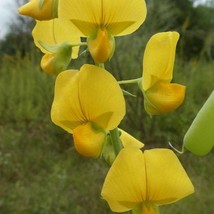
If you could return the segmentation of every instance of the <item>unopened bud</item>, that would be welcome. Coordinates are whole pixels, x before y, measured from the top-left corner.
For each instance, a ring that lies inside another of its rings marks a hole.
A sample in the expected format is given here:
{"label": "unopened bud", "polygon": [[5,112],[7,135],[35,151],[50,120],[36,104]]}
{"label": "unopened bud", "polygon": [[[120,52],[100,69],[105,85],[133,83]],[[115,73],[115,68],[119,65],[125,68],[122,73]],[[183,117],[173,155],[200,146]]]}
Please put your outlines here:
{"label": "unopened bud", "polygon": [[66,43],[62,43],[58,48],[56,52],[57,53],[46,53],[42,58],[41,62],[41,66],[43,71],[49,74],[57,74],[62,71],[66,70],[69,63],[70,63],[72,50],[72,46]]}
{"label": "unopened bud", "polygon": [[42,0],[44,1],[38,0],[31,0],[31,1],[25,4],[18,9],[19,13],[22,15],[29,16],[37,20],[48,20],[59,17],[58,16],[58,0]]}

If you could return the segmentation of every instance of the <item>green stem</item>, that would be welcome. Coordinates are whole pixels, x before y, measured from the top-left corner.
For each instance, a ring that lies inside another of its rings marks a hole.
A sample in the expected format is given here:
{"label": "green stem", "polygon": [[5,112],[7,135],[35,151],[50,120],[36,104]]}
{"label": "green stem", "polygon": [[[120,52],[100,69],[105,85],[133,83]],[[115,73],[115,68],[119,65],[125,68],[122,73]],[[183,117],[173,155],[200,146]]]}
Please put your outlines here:
{"label": "green stem", "polygon": [[105,67],[104,63],[100,63],[96,65],[99,67],[105,69]]}
{"label": "green stem", "polygon": [[80,43],[72,44],[71,43],[72,47],[81,46],[87,46],[87,42],[82,42]]}
{"label": "green stem", "polygon": [[129,84],[138,83],[141,79],[142,81],[142,77],[140,78],[135,79],[127,80],[118,81],[119,84]]}
{"label": "green stem", "polygon": [[112,130],[111,129],[110,134],[111,139],[114,149],[115,153],[117,156],[122,148],[121,142],[120,141],[118,128],[116,128]]}

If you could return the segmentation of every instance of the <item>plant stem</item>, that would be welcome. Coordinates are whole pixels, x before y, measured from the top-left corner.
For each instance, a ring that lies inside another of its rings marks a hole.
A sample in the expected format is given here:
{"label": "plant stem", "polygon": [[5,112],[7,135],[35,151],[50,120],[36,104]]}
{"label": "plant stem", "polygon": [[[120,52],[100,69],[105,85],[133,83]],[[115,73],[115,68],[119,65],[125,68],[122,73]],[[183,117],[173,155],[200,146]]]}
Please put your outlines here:
{"label": "plant stem", "polygon": [[98,65],[98,67],[105,69],[105,67],[104,63],[100,63],[96,65]]}
{"label": "plant stem", "polygon": [[142,81],[142,77],[140,78],[135,79],[127,80],[118,81],[119,84],[129,84],[138,83],[141,79]]}
{"label": "plant stem", "polygon": [[110,134],[111,139],[114,149],[116,157],[117,156],[122,148],[121,142],[120,141],[118,128],[116,128],[112,130],[111,129]]}
{"label": "plant stem", "polygon": [[72,47],[81,46],[87,46],[87,42],[82,42],[80,43],[72,44],[71,43]]}

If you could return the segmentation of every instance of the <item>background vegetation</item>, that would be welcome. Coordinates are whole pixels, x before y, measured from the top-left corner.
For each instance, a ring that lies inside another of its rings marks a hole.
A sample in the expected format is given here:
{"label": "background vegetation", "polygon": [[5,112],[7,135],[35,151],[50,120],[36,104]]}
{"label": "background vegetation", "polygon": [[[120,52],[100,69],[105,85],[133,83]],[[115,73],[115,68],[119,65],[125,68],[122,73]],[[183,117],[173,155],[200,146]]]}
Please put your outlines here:
{"label": "background vegetation", "polygon": [[[0,185],[0,214],[7,214],[77,214],[112,213],[105,202],[100,199],[100,190],[108,168],[101,160],[87,159],[78,155],[73,148],[72,138],[69,134],[52,124],[49,114],[53,97],[54,77],[49,76],[42,72],[39,65],[41,54],[34,46],[31,35],[31,30],[34,23],[22,17],[17,17],[17,21],[11,24],[11,30],[5,38],[0,41]],[[141,76],[143,51],[146,43],[151,35],[160,31],[177,30],[181,35],[177,51],[177,55],[174,72],[174,81],[186,85],[187,89],[186,99],[183,105],[177,110],[166,115],[150,118],[146,114],[143,108],[143,96],[135,84],[127,89],[138,97],[127,97],[127,115],[120,126],[141,140],[146,144],[145,148],[162,147],[167,148],[169,140],[177,148],[181,147],[184,135],[198,111],[214,88],[214,6],[210,0],[207,5],[194,7],[192,1],[182,0],[148,0],[148,14],[146,22],[135,34],[121,38],[116,39],[117,45],[115,54],[111,61],[105,66],[119,79],[137,78]],[[170,213],[177,214],[201,214],[214,213],[213,203],[214,199],[213,152],[204,157],[198,157],[187,152],[183,155],[177,155],[191,178],[196,190],[195,194],[177,203],[162,207],[161,212],[166,214]],[[80,61],[73,61],[70,66],[78,68],[90,59],[89,54],[81,57]]]}

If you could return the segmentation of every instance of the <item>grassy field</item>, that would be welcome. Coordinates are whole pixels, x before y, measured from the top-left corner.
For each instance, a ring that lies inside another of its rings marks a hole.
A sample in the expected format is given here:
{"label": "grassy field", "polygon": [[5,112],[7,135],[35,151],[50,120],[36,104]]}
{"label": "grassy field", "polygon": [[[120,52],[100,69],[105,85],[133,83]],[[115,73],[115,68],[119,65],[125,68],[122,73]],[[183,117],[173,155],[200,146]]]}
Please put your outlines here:
{"label": "grassy field", "polygon": [[[50,120],[50,108],[53,96],[54,79],[41,72],[38,63],[27,57],[25,59],[6,57],[2,61],[0,69],[0,214],[7,214],[108,214],[112,213],[105,202],[100,197],[100,190],[108,168],[101,160],[87,159],[79,156],[73,148],[71,136],[58,127],[54,126]],[[180,147],[183,136],[195,115],[214,88],[214,63],[200,62],[177,62],[175,70],[175,78],[187,86],[187,96],[184,105],[175,113],[171,113],[167,116],[156,117],[152,123],[147,115],[144,121],[144,136],[143,140],[147,147],[166,146],[168,139],[174,139],[176,146]],[[175,204],[161,207],[161,214],[201,214],[214,213],[214,184],[213,167],[214,159],[213,152],[204,157],[197,157],[189,152],[179,156],[196,189],[196,193]],[[128,124],[125,119],[122,126],[131,131],[132,124]],[[144,109],[142,105],[138,108]]]}

